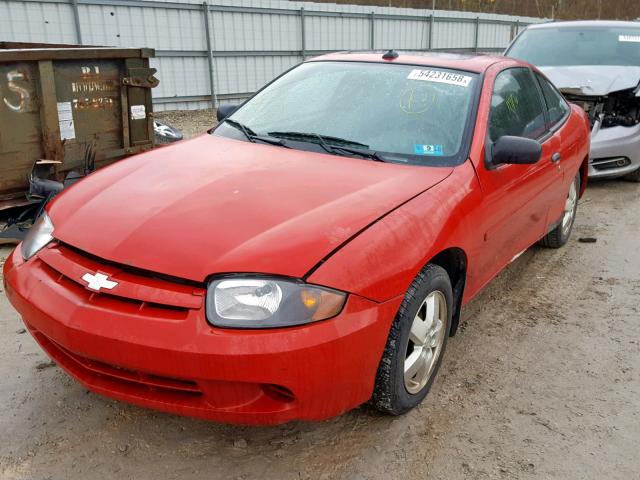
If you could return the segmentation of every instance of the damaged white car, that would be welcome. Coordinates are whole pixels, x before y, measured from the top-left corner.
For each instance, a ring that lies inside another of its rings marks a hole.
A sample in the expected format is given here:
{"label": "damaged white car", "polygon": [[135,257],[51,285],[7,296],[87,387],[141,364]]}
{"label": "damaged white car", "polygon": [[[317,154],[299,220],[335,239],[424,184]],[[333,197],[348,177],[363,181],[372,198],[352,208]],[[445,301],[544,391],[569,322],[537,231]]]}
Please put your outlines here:
{"label": "damaged white car", "polygon": [[577,21],[573,22],[559,22],[531,25],[515,38],[504,54],[537,65],[570,102],[580,105],[588,114],[591,124],[591,156],[589,164],[589,178],[606,178],[623,177],[640,183],[640,22],[600,21]]}

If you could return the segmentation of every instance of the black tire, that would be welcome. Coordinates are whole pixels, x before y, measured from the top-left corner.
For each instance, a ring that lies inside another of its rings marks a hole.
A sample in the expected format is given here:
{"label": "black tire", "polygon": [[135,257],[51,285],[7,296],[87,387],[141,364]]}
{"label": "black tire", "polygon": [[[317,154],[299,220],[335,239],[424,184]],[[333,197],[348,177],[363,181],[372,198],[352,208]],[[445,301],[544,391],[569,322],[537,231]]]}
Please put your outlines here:
{"label": "black tire", "polygon": [[[448,274],[442,267],[433,264],[429,264],[418,273],[408,290],[391,327],[383,355],[378,370],[371,402],[379,411],[394,415],[400,415],[412,409],[422,401],[429,391],[436,376],[443,358],[450,333],[453,307],[453,297],[451,284]],[[443,321],[444,338],[438,355],[429,374],[426,384],[416,393],[410,393],[405,384],[404,372],[405,358],[408,352],[409,336],[414,319],[425,300],[433,292],[439,292],[443,295],[446,302],[446,322]]]}
{"label": "black tire", "polygon": [[[557,226],[538,242],[539,244],[545,247],[552,248],[559,248],[565,245],[569,239],[571,235],[576,216],[578,204],[578,195],[577,195],[573,209],[572,216],[568,228],[563,227],[563,223],[562,218]],[[577,192],[580,192],[581,178],[579,171],[573,181],[572,186],[575,187]]]}
{"label": "black tire", "polygon": [[628,174],[624,177],[625,180],[637,183],[640,183],[640,168],[636,170],[635,171]]}

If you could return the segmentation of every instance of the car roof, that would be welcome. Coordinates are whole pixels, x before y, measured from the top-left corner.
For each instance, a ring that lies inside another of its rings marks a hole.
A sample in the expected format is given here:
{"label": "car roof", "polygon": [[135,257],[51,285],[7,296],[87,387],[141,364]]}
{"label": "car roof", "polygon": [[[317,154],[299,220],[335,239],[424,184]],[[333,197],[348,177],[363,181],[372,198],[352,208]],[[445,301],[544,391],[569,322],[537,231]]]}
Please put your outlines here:
{"label": "car roof", "polygon": [[397,50],[398,57],[392,60],[387,60],[383,59],[383,55],[387,50],[379,51],[355,52],[338,52],[324,55],[308,60],[311,61],[333,61],[404,64],[455,69],[478,73],[482,73],[495,63],[507,61],[506,57],[480,54],[465,54],[430,52],[428,51],[407,51]]}
{"label": "car roof", "polygon": [[635,27],[640,28],[640,22],[624,21],[596,20],[587,20],[585,21],[572,21],[550,22],[529,25],[527,29],[561,28],[567,27],[568,28],[578,27],[583,28],[596,28],[619,27]]}

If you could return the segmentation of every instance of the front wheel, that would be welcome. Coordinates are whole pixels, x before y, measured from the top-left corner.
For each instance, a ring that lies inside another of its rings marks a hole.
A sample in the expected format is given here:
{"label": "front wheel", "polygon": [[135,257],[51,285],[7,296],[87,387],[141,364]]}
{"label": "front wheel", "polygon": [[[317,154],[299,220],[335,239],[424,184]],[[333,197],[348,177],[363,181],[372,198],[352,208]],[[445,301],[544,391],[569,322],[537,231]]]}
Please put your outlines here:
{"label": "front wheel", "polygon": [[559,248],[566,244],[571,234],[575,219],[577,210],[580,188],[581,180],[580,173],[577,174],[570,186],[563,213],[560,223],[539,242],[543,246],[553,248]]}
{"label": "front wheel", "polygon": [[394,415],[403,414],[417,405],[424,399],[431,387],[441,363],[450,332],[452,313],[453,299],[451,283],[447,272],[440,266],[428,264],[416,277],[408,290],[392,325],[378,370],[372,401],[377,410]]}
{"label": "front wheel", "polygon": [[625,180],[633,182],[640,183],[640,168],[628,174],[624,177]]}

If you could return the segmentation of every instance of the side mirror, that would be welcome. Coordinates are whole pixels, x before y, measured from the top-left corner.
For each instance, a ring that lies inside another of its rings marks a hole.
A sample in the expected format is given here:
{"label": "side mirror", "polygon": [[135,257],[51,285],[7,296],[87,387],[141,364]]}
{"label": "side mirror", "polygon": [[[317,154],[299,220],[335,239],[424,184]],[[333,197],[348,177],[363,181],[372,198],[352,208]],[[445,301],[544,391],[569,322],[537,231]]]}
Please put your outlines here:
{"label": "side mirror", "polygon": [[232,114],[238,107],[238,105],[226,105],[222,106],[219,106],[217,110],[217,120],[220,121],[224,120],[224,119]]}
{"label": "side mirror", "polygon": [[522,137],[510,136],[502,136],[491,145],[489,158],[489,166],[492,168],[502,164],[535,164],[541,159],[542,147],[538,141]]}

